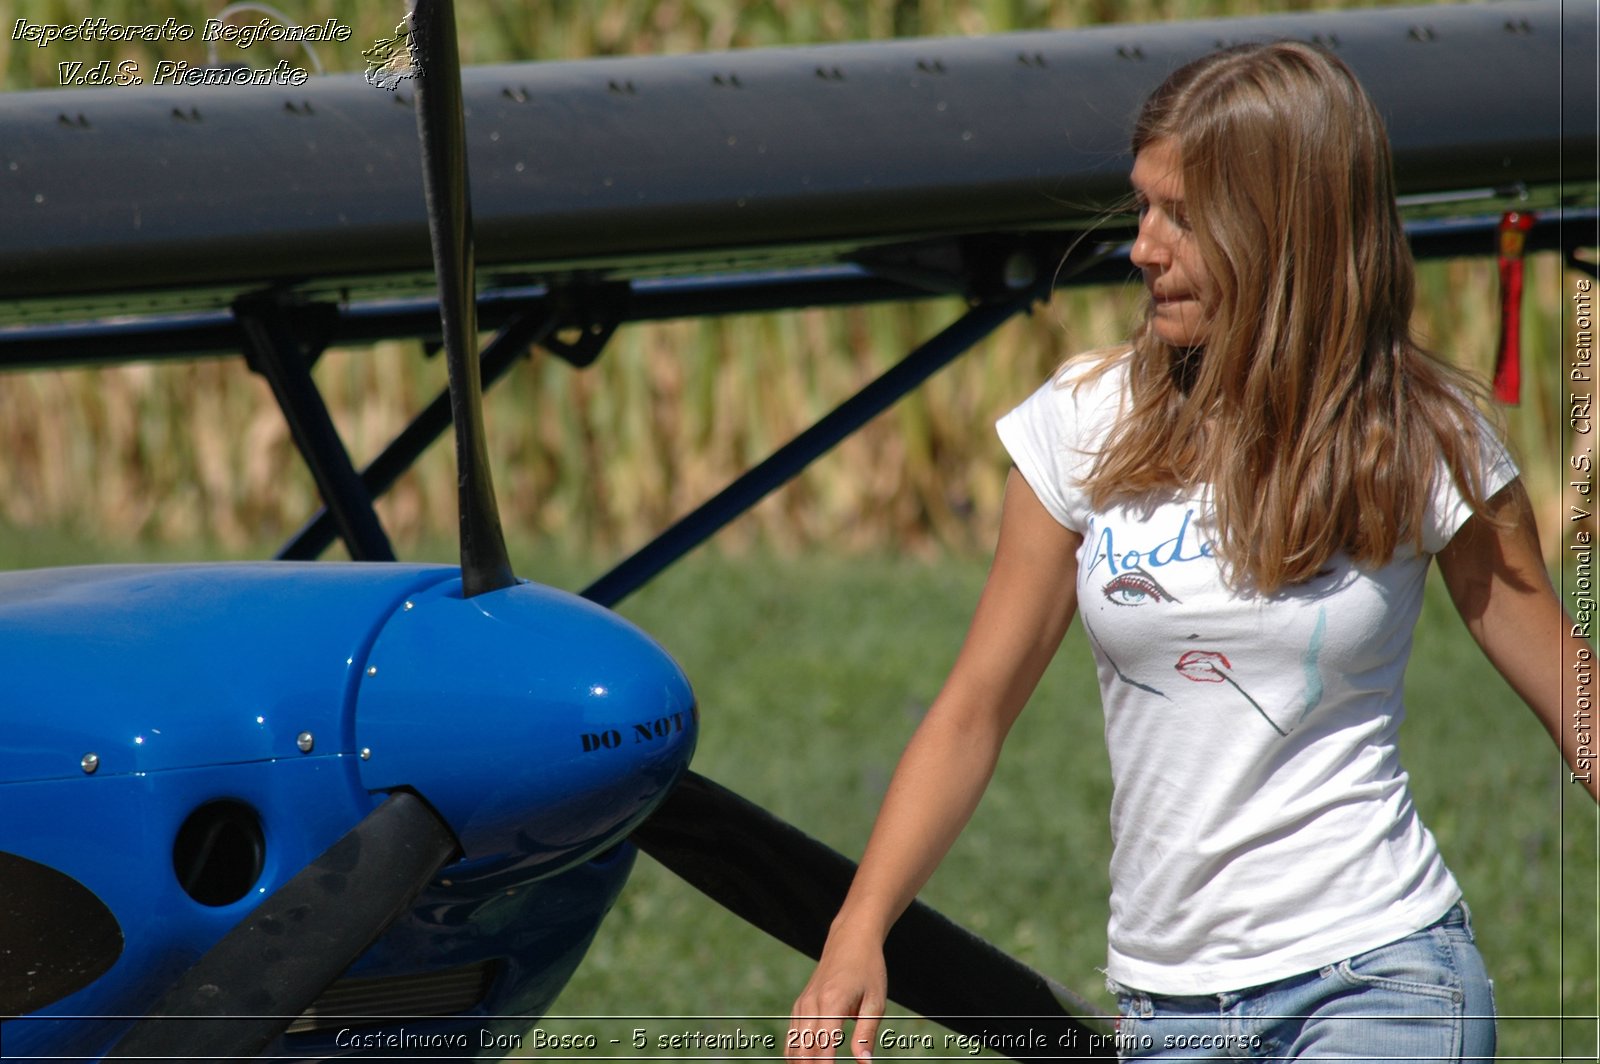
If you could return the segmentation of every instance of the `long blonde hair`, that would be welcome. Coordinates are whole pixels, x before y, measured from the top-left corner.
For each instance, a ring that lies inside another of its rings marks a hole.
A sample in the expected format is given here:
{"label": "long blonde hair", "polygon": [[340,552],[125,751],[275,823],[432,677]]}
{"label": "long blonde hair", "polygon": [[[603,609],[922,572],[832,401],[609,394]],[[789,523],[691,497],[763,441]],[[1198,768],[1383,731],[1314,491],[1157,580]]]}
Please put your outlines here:
{"label": "long blonde hair", "polygon": [[1095,506],[1157,490],[1208,485],[1214,505],[1213,545],[1231,585],[1268,593],[1308,580],[1341,550],[1362,566],[1382,565],[1407,540],[1419,546],[1441,459],[1475,512],[1484,508],[1481,466],[1482,427],[1473,405],[1474,384],[1421,349],[1412,334],[1413,265],[1396,208],[1389,143],[1379,115],[1345,64],[1318,47],[1284,42],[1231,48],[1180,67],[1145,103],[1133,134],[1133,151],[1165,139],[1179,152],[1184,203],[1202,261],[1211,279],[1204,350],[1176,350],[1156,338],[1147,315],[1128,352],[1131,410],[1120,420],[1085,483]]}

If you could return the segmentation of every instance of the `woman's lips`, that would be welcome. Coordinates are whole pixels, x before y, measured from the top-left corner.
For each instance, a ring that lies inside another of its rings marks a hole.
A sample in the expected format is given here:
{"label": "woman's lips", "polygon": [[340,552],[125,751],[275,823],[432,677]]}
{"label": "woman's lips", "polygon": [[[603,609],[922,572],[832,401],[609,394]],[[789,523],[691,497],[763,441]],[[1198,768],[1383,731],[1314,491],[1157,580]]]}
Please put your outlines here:
{"label": "woman's lips", "polygon": [[1225,655],[1218,652],[1196,650],[1185,652],[1174,666],[1185,678],[1198,682],[1220,683],[1227,679],[1226,670],[1231,670],[1231,664]]}

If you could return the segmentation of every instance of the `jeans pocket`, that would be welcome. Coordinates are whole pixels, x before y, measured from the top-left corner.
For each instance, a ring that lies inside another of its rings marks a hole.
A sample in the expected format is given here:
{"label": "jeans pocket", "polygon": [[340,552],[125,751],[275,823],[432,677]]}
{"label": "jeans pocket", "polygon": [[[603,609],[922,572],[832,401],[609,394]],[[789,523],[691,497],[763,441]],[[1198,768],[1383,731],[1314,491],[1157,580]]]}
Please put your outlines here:
{"label": "jeans pocket", "polygon": [[1436,927],[1423,930],[1391,943],[1341,961],[1335,967],[1339,975],[1354,986],[1412,998],[1419,997],[1459,1006],[1464,998],[1462,980],[1455,963],[1454,953],[1447,939],[1450,931]]}
{"label": "jeans pocket", "polygon": [[1350,993],[1337,997],[1338,1011],[1329,1011],[1326,1018],[1339,1021],[1324,1029],[1319,1054],[1375,1061],[1462,1061],[1467,1046],[1486,1042],[1492,1055],[1492,1023],[1487,1039],[1478,1038],[1468,1015],[1467,988],[1454,953],[1461,931],[1435,926],[1345,960],[1328,969],[1328,976]]}

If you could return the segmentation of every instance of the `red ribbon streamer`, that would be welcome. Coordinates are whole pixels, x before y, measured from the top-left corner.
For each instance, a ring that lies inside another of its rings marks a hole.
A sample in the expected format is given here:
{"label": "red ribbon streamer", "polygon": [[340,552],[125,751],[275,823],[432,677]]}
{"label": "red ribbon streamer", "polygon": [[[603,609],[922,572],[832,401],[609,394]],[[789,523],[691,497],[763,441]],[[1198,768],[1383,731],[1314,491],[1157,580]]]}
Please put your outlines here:
{"label": "red ribbon streamer", "polygon": [[1535,220],[1533,212],[1509,211],[1503,215],[1498,229],[1501,327],[1493,381],[1493,396],[1502,403],[1517,404],[1520,400],[1520,334],[1523,285],[1523,265],[1526,237]]}

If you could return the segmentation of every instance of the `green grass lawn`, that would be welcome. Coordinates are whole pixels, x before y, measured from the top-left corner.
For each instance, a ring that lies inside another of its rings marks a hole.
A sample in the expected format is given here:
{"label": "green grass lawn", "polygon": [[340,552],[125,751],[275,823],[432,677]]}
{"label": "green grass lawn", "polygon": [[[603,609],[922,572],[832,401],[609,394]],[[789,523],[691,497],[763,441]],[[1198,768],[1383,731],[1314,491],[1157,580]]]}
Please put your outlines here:
{"label": "green grass lawn", "polygon": [[[899,751],[944,677],[984,578],[986,561],[966,557],[937,560],[729,557],[701,551],[624,604],[623,612],[660,637],[693,679],[702,709],[702,739],[694,766],[851,856],[859,852]],[[1431,586],[1408,685],[1411,712],[1403,741],[1418,803],[1468,895],[1499,996],[1502,1058],[1593,1060],[1596,1024],[1553,1017],[1596,1012],[1596,809],[1579,790],[1563,784],[1552,744],[1473,646],[1438,586]],[[1010,740],[999,773],[974,821],[923,896],[939,909],[1040,970],[1109,1007],[1096,966],[1103,963],[1107,884],[1109,783],[1096,690],[1082,634],[1075,629]],[[735,1030],[780,1033],[789,1005],[809,974],[810,962],[726,914],[644,857],[580,970],[541,1027],[553,1033],[593,1032],[605,1038]],[[0,564],[27,567],[87,560],[130,560],[147,553],[140,547],[102,548],[54,535],[22,536],[0,532]],[[596,567],[519,550],[518,571],[561,586],[578,587]],[[937,1033],[923,1021],[905,1020],[901,1030]]]}

